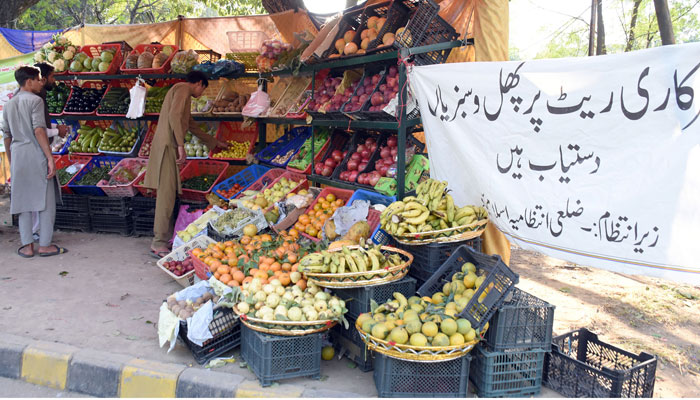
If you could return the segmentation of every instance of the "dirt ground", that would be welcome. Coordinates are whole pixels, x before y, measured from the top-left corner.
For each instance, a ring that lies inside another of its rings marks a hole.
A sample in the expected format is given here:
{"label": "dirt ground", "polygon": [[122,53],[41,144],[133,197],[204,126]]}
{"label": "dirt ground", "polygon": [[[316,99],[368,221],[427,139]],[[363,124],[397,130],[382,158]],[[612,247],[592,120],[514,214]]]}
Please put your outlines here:
{"label": "dirt ground", "polygon": [[[71,250],[69,254],[44,259],[21,260],[15,253],[19,240],[18,231],[10,226],[9,198],[0,194],[0,309],[1,331],[42,340],[54,340],[79,346],[138,355],[147,359],[191,363],[191,354],[180,344],[169,354],[157,346],[154,323],[157,319],[157,307],[167,295],[178,289],[178,285],[156,267],[153,259],[146,255],[149,239],[112,235],[60,232],[55,235],[56,241]],[[534,252],[514,248],[511,266],[520,276],[520,288],[555,305],[554,335],[583,327],[598,333],[603,340],[632,352],[646,351],[659,357],[654,397],[700,397],[700,289],[661,279],[624,275],[573,264]],[[311,383],[320,387],[349,385],[354,393],[372,397],[374,388],[363,388],[365,379],[357,370],[348,369],[345,363],[337,363],[329,372],[329,381]],[[238,366],[225,367],[241,371]]]}

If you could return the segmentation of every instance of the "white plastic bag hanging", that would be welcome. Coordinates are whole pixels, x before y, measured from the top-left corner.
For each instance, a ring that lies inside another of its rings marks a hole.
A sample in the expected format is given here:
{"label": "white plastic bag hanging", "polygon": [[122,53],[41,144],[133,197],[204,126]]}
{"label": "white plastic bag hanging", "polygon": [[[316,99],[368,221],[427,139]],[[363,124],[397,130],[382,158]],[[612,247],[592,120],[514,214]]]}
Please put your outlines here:
{"label": "white plastic bag hanging", "polygon": [[140,78],[138,78],[137,83],[130,90],[130,102],[128,111],[126,117],[131,119],[135,119],[139,118],[143,116],[145,111],[145,101],[147,93],[147,90],[144,85],[146,83]]}
{"label": "white plastic bag hanging", "polygon": [[242,115],[249,117],[257,117],[263,114],[269,109],[270,105],[270,99],[268,94],[263,90],[262,85],[258,85],[258,90],[253,93],[252,94],[249,100],[242,110]]}

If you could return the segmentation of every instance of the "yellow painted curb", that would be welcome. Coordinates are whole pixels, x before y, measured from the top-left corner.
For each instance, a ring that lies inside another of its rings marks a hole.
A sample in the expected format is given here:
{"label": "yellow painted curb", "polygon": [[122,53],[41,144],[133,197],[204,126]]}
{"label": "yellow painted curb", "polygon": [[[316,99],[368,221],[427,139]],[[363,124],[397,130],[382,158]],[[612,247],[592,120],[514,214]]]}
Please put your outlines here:
{"label": "yellow painted curb", "polygon": [[22,361],[21,378],[30,383],[65,390],[67,379],[68,363],[75,349],[69,346],[46,343],[37,343],[29,345],[23,352]]}
{"label": "yellow painted curb", "polygon": [[176,388],[179,375],[185,367],[177,365],[156,362],[138,359],[133,359],[126,364],[122,371],[120,383],[120,397],[146,397],[173,398],[176,394]]}
{"label": "yellow painted curb", "polygon": [[263,388],[258,381],[245,381],[238,386],[236,393],[236,398],[301,398],[304,391],[303,387],[291,385],[281,385],[274,388],[269,387],[267,388]]}

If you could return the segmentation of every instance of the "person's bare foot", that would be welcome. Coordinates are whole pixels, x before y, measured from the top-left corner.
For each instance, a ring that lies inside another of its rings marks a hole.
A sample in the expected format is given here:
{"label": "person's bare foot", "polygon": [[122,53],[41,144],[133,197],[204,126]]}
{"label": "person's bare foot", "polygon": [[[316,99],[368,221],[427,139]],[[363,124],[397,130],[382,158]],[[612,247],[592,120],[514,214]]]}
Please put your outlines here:
{"label": "person's bare foot", "polygon": [[26,258],[30,258],[34,256],[34,253],[33,244],[29,244],[23,246],[18,249],[18,254]]}

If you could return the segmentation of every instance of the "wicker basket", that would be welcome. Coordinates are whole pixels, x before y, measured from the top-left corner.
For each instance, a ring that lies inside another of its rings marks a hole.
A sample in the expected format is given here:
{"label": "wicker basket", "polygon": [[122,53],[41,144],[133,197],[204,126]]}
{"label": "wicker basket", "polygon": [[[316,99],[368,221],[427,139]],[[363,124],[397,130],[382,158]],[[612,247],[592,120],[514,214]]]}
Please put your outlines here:
{"label": "wicker basket", "polygon": [[296,322],[290,321],[269,321],[251,317],[243,314],[234,306],[233,310],[239,317],[241,322],[249,328],[256,331],[273,335],[288,336],[302,336],[326,331],[336,325],[337,321],[330,320],[308,321],[300,321]]}
{"label": "wicker basket", "polygon": [[[418,245],[434,243],[446,243],[457,242],[476,238],[480,236],[485,230],[488,223],[488,218],[474,222],[474,223],[462,226],[439,230],[405,234],[401,236],[392,236],[400,243],[408,245]],[[440,236],[447,234],[451,236]]]}

